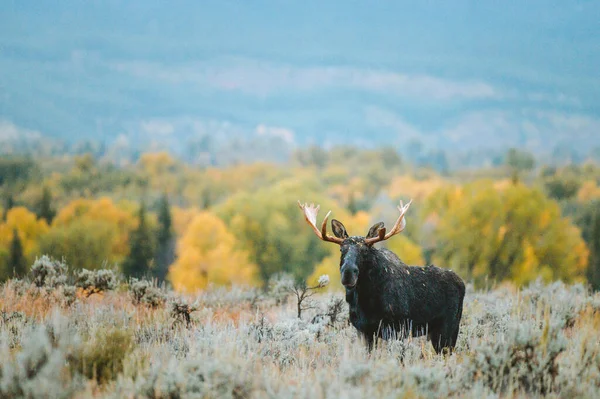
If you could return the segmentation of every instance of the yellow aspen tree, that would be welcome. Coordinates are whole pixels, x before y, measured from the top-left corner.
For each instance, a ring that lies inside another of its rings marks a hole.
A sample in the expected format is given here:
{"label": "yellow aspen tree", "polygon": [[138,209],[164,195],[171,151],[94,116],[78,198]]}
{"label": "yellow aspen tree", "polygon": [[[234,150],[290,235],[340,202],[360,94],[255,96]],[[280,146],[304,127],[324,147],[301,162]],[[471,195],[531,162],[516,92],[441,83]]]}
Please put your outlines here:
{"label": "yellow aspen tree", "polygon": [[248,260],[247,252],[241,249],[239,244],[234,236],[227,228],[223,221],[210,212],[202,212],[196,215],[179,241],[177,247],[177,257],[175,263],[169,268],[169,279],[177,291],[191,292],[206,288],[208,284],[222,285],[241,284],[251,285],[256,283],[257,267]]}

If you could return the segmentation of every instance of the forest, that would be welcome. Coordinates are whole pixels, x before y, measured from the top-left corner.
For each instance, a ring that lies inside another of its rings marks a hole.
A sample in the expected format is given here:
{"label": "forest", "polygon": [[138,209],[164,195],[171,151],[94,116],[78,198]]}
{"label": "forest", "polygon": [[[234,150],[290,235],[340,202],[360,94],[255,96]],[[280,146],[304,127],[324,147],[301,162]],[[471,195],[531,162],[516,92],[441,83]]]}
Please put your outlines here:
{"label": "forest", "polygon": [[[499,162],[486,168],[443,170],[407,159],[389,148],[311,147],[297,150],[287,161],[204,166],[183,162],[166,152],[142,152],[134,162],[117,165],[93,153],[42,156],[11,155],[0,158],[0,174],[3,202],[0,229],[0,359],[0,398],[329,398],[399,397],[414,398],[463,397],[594,397],[600,387],[600,356],[597,333],[600,323],[600,166],[592,161],[546,166],[527,152],[512,149]],[[397,203],[412,199],[404,232],[383,243],[408,264],[423,265],[431,263],[455,270],[466,282],[466,294],[456,349],[452,355],[436,354],[424,337],[381,341],[370,354],[351,323],[339,278],[337,246],[321,243],[304,221],[296,201],[317,203],[344,223],[350,234],[363,236],[374,222],[383,221],[389,226],[397,217]]]}
{"label": "forest", "polygon": [[[364,235],[374,222],[392,223],[396,218],[398,201],[413,199],[404,233],[385,244],[409,265],[433,264],[452,269],[477,287],[489,287],[508,282],[520,286],[537,280],[587,283],[595,289],[600,288],[600,165],[594,159],[545,165],[528,152],[512,148],[489,167],[442,169],[435,159],[416,162],[389,147],[363,149],[347,146],[323,147],[311,146],[297,149],[283,162],[232,162],[226,165],[201,165],[183,161],[166,152],[141,152],[134,161],[119,165],[93,151],[78,154],[8,155],[0,156],[0,216],[0,280],[23,276],[42,254],[61,259],[73,269],[109,269],[129,277],[150,277],[181,292],[192,292],[212,286],[243,285],[265,287],[271,278],[283,273],[313,283],[324,273],[336,280],[339,258],[337,250],[319,242],[306,226],[296,201],[316,203],[346,225],[351,235]],[[341,284],[330,284],[329,290],[341,290]]]}

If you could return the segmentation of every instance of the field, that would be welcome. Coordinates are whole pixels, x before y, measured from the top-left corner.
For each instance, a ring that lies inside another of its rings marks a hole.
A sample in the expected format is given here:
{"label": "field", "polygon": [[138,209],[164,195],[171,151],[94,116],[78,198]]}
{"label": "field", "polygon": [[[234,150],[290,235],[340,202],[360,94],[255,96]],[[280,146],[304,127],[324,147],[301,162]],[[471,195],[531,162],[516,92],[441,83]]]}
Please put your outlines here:
{"label": "field", "polygon": [[[314,296],[304,302],[301,320],[297,316],[297,299],[285,277],[275,281],[267,290],[232,288],[211,288],[194,297],[161,290],[145,281],[118,282],[110,271],[81,276],[64,275],[57,263],[48,262],[40,267],[34,266],[28,280],[9,280],[0,289],[0,398],[54,398],[87,397],[110,398],[260,398],[491,397],[595,397],[600,387],[600,294],[591,294],[581,285],[534,283],[518,291],[507,285],[479,292],[468,286],[457,350],[450,356],[435,355],[431,344],[421,338],[383,342],[369,355],[348,319],[342,292],[322,293],[313,289]],[[332,276],[331,286],[339,285],[338,276]]]}
{"label": "field", "polygon": [[[508,4],[466,4],[331,1],[299,2],[277,0],[196,2],[99,1],[31,6],[14,0],[1,2],[0,27],[0,399],[193,398],[353,399],[400,398],[600,398],[600,95],[600,29],[600,1]],[[374,341],[373,333],[392,340]]]}

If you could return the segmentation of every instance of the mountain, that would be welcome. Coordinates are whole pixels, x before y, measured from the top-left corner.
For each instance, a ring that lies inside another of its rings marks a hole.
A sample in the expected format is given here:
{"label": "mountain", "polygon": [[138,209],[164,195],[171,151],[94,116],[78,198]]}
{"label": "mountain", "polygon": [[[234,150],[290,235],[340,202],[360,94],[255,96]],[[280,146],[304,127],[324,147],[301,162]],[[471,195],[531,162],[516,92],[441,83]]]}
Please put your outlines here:
{"label": "mountain", "polygon": [[544,154],[564,148],[586,151],[600,145],[600,24],[596,23],[600,8],[597,2],[533,1],[521,4],[460,0],[443,4],[401,1],[362,2],[318,1],[291,2],[282,0],[174,2],[132,0],[95,2],[68,0],[56,3],[11,0],[3,3],[0,26],[0,136],[18,132],[39,134],[69,142],[92,138],[109,144],[125,138],[133,145],[168,146],[178,151],[206,136],[275,138],[291,145],[319,144],[392,145],[401,149],[416,139],[428,148],[465,151],[516,146]]}

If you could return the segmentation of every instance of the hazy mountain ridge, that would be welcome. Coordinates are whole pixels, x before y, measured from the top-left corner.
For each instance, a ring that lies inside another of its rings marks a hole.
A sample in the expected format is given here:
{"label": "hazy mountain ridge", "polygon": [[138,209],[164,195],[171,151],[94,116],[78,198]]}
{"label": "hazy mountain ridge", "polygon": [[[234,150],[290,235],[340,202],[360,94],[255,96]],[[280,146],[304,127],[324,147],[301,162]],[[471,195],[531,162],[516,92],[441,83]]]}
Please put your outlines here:
{"label": "hazy mountain ridge", "polygon": [[398,4],[361,5],[306,3],[303,7],[273,0],[264,0],[252,5],[236,2],[181,3],[177,8],[158,3],[134,1],[96,4],[71,1],[51,6],[30,2],[9,3],[0,18],[0,119],[19,130],[32,131],[70,143],[93,139],[108,146],[126,140],[132,147],[166,147],[178,153],[207,135],[223,140],[265,141],[277,131],[286,146],[323,145],[393,146],[402,151],[416,138],[428,149],[464,152],[494,149],[500,152],[513,145],[546,155],[562,149],[586,154],[600,143],[600,81],[595,73],[600,65],[594,16],[597,6],[588,2],[576,5],[536,3],[516,9],[484,2],[476,7],[467,2],[454,3],[452,7]]}

